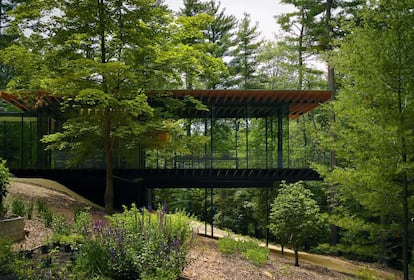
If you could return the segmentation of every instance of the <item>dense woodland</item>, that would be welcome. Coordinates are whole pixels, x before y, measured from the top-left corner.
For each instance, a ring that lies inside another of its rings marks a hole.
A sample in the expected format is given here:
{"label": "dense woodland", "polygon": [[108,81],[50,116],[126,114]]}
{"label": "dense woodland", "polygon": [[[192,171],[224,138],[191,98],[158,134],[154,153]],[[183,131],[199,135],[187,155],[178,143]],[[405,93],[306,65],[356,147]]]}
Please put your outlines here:
{"label": "dense woodland", "polygon": [[[0,87],[17,92],[29,89],[42,90],[65,97],[62,104],[67,107],[75,102],[102,114],[73,117],[66,122],[63,131],[44,138],[51,148],[69,148],[79,159],[99,143],[106,155],[107,167],[106,209],[111,212],[113,196],[111,165],[114,138],[126,139],[131,147],[148,132],[162,125],[177,131],[186,126],[180,121],[166,123],[165,117],[172,117],[174,113],[149,106],[142,90],[149,89],[330,89],[334,94],[333,101],[290,123],[290,158],[313,158],[314,153],[330,155],[330,165],[311,164],[324,178],[324,182],[305,182],[305,200],[313,202],[302,206],[319,219],[313,222],[318,227],[300,238],[307,241],[294,244],[298,248],[384,264],[401,269],[407,280],[413,239],[414,125],[414,0],[389,1],[381,0],[364,1],[324,0],[281,1],[295,6],[295,11],[275,18],[284,31],[273,40],[262,40],[257,24],[251,21],[249,13],[239,20],[222,8],[219,1],[185,0],[182,10],[174,14],[161,0],[88,0],[80,1],[28,0],[0,0]],[[292,192],[277,185],[272,189],[214,189],[214,222],[217,226],[261,238],[266,234],[267,205],[275,200],[270,217],[273,242],[292,243],[291,236],[276,226],[284,224],[279,206],[291,196],[298,196],[298,185],[291,186]],[[170,209],[184,209],[202,220],[212,219],[204,213],[204,190],[196,189],[174,190],[156,190],[158,203],[168,201]],[[184,143],[182,139],[175,147],[190,150],[203,137]],[[216,137],[225,153],[231,139]],[[225,121],[216,125],[222,130],[231,130],[234,123]],[[258,120],[251,120],[253,144],[255,128],[264,125]],[[183,106],[165,98],[160,98],[172,108]],[[297,212],[302,218],[310,216],[306,212]],[[260,140],[255,146],[260,153]],[[202,108],[194,100],[186,100]]]}

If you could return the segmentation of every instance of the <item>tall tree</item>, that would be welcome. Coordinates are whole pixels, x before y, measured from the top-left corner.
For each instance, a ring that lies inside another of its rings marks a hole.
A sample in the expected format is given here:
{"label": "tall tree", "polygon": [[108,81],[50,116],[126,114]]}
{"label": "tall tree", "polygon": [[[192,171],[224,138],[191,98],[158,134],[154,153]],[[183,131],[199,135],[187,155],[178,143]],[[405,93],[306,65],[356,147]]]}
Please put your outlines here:
{"label": "tall tree", "polygon": [[[224,62],[224,58],[229,49],[232,45],[231,36],[237,21],[235,17],[231,15],[226,15],[225,10],[221,8],[221,4],[213,0],[208,1],[186,0],[184,2],[184,6],[179,13],[179,17],[186,18],[190,22],[198,18],[208,18],[208,21],[204,21],[204,25],[198,25],[192,24],[192,26],[197,28],[201,36],[190,38],[183,38],[185,43],[195,47],[200,46],[213,57]],[[203,83],[203,88],[213,89],[223,85],[228,74],[227,68],[223,68],[222,71],[200,73],[199,77]]]}
{"label": "tall tree", "polygon": [[[9,15],[9,12],[15,8],[18,5],[25,1],[17,0],[0,0],[0,49],[3,49],[10,45],[21,33],[21,31],[13,27],[10,23],[12,19]],[[13,68],[0,62],[0,88],[6,88],[7,83],[9,82],[13,75]]]}
{"label": "tall tree", "polygon": [[412,125],[409,120],[414,116],[414,111],[411,105],[414,99],[413,91],[414,83],[414,55],[412,51],[414,34],[412,26],[414,15],[412,9],[413,1],[407,0],[392,2],[379,0],[370,2],[361,15],[361,20],[352,24],[346,37],[340,44],[340,48],[333,61],[335,66],[343,76],[343,89],[334,105],[336,121],[333,125],[335,137],[334,147],[341,165],[330,172],[325,170],[327,181],[339,185],[340,193],[356,202],[366,212],[370,213],[370,221],[376,218],[386,236],[378,236],[379,242],[390,238],[392,222],[396,221],[399,226],[399,232],[402,239],[402,251],[404,279],[408,279],[409,247],[411,243],[409,216],[412,212],[409,202],[412,198],[413,184],[413,147]]}
{"label": "tall tree", "polygon": [[262,86],[257,72],[259,62],[257,58],[262,41],[259,39],[260,33],[258,30],[258,23],[252,24],[251,19],[249,14],[245,13],[239,24],[235,39],[236,45],[235,49],[231,53],[232,58],[229,65],[231,77],[230,76],[229,86],[241,89],[248,89],[261,88]]}
{"label": "tall tree", "polygon": [[[142,142],[146,136],[164,125],[155,113],[160,113],[159,117],[165,116],[165,110],[155,110],[148,105],[145,89],[161,88],[165,85],[161,81],[171,81],[171,68],[162,69],[163,58],[169,55],[173,56],[169,48],[172,44],[169,34],[172,17],[160,0],[103,1],[89,1],[31,1],[24,5],[20,5],[14,12],[15,26],[24,29],[30,28],[30,32],[0,54],[4,62],[13,66],[19,74],[8,85],[10,89],[41,89],[62,98],[65,109],[80,109],[79,114],[71,115],[64,125],[62,131],[44,138],[51,148],[67,148],[72,151],[72,155],[81,156],[99,149],[104,150],[106,171],[105,206],[107,212],[112,212],[114,195],[112,165],[115,139],[124,139],[126,147]],[[161,100],[168,100],[166,95]]]}
{"label": "tall tree", "polygon": [[[232,40],[234,35],[234,31],[237,25],[237,19],[232,15],[226,15],[226,10],[223,8],[221,8],[221,3],[211,0],[205,3],[205,12],[210,15],[214,17],[214,21],[209,25],[206,31],[206,36],[209,41],[212,45],[210,51],[214,57],[221,59],[226,62],[225,58],[229,55],[229,51],[234,45],[234,41]],[[207,88],[212,89],[220,87],[224,87],[229,74],[227,70],[219,75],[212,75],[205,77],[207,81]]]}
{"label": "tall tree", "polygon": [[[333,92],[333,98],[335,98],[336,85],[335,80],[335,72],[334,68],[327,58],[329,57],[329,52],[334,48],[334,40],[342,37],[344,33],[341,26],[342,24],[356,15],[355,11],[364,3],[364,1],[342,0],[326,0],[322,1],[308,0],[282,0],[283,3],[291,4],[296,7],[296,11],[280,16],[279,21],[284,29],[295,35],[290,37],[297,49],[298,53],[298,60],[299,74],[303,74],[307,68],[304,68],[302,62],[304,62],[306,57],[322,54],[322,60],[327,61],[327,89]],[[333,223],[331,226],[331,243],[336,244],[338,239],[337,228]],[[330,190],[331,211],[334,211],[335,203],[335,188],[332,186]],[[333,168],[336,164],[336,156],[335,151],[330,151],[330,163]],[[336,116],[331,112],[327,112],[328,114],[324,117],[334,120]],[[303,87],[303,80],[299,78],[299,88]],[[315,127],[323,127],[316,124]],[[324,129],[330,129],[326,125]]]}

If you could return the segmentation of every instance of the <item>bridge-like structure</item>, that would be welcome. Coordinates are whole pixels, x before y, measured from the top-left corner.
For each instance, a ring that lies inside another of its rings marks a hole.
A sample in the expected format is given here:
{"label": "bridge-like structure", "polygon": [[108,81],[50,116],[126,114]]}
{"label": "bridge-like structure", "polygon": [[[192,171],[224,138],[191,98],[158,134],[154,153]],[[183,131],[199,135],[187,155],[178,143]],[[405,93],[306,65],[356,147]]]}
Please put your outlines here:
{"label": "bridge-like structure", "polygon": [[[122,151],[122,140],[118,140],[114,158],[115,196],[116,204],[135,202],[142,204],[148,197],[148,190],[155,188],[213,188],[270,187],[281,181],[320,180],[319,174],[309,168],[307,159],[291,157],[289,147],[289,120],[294,120],[332,98],[330,91],[254,90],[172,90],[162,92],[172,98],[183,99],[190,96],[204,104],[209,110],[197,110],[192,107],[186,107],[180,113],[188,134],[203,136],[207,141],[188,154],[160,149],[145,150],[139,147],[132,151]],[[12,173],[20,177],[41,177],[55,180],[67,186],[96,202],[102,204],[105,174],[103,156],[95,154],[75,168],[68,169],[64,167],[65,153],[57,151],[45,151],[40,141],[42,136],[56,131],[62,123],[54,114],[59,106],[59,100],[43,93],[34,93],[37,97],[36,106],[19,97],[0,91],[4,103],[0,111],[0,156],[6,160]],[[149,103],[157,101],[152,97],[160,91],[149,91],[148,96]],[[324,161],[321,156],[309,160]],[[227,146],[220,142],[223,138],[227,139]]]}

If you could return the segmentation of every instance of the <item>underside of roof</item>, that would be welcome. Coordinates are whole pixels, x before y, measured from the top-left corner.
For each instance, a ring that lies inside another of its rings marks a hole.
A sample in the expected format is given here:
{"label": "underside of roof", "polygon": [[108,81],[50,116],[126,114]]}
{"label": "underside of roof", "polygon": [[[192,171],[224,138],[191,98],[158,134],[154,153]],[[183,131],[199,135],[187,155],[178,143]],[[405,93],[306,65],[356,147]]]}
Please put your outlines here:
{"label": "underside of roof", "polygon": [[317,107],[322,103],[331,99],[332,95],[331,91],[292,90],[172,90],[169,92],[179,99],[185,96],[192,96],[206,105],[215,110],[214,115],[220,117],[246,117],[246,115],[252,117],[260,117],[276,115],[279,110],[287,105],[288,107],[288,115],[290,119],[295,119]]}
{"label": "underside of roof", "polygon": [[[186,112],[183,112],[183,117],[203,117],[210,116],[213,112],[215,117],[224,118],[261,117],[276,115],[281,109],[293,120],[317,107],[322,103],[331,99],[332,95],[331,91],[311,90],[232,90],[224,89],[222,90],[164,90],[160,91],[156,90],[148,91],[149,101],[151,104],[151,96],[156,93],[161,93],[171,95],[176,98],[181,99],[187,96],[191,96],[195,99],[200,101],[208,107],[210,111],[198,111],[193,108],[187,108]],[[3,100],[11,104],[23,112],[35,112],[38,108],[55,105],[59,102],[57,98],[51,96],[44,92],[30,92],[31,98],[24,98],[20,96],[15,96],[5,91],[0,91],[0,95]]]}

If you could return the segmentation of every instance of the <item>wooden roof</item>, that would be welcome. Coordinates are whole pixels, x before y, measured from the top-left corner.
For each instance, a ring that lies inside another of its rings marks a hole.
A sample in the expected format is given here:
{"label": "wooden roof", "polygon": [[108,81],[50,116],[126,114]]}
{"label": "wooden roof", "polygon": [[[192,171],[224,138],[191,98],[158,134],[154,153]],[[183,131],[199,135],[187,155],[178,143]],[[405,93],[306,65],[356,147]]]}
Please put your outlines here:
{"label": "wooden roof", "polygon": [[332,96],[332,92],[319,90],[230,90],[171,90],[170,93],[179,98],[189,95],[209,106],[214,106],[217,115],[221,116],[234,117],[240,115],[241,111],[245,112],[248,107],[248,116],[264,116],[273,114],[284,104],[288,104],[288,115],[290,119],[295,119],[317,107],[322,103],[330,100]]}
{"label": "wooden roof", "polygon": [[[331,99],[332,95],[331,91],[313,90],[242,90],[224,89],[222,90],[178,90],[146,91],[150,95],[155,92],[170,94],[175,97],[180,99],[186,96],[191,96],[200,101],[214,111],[216,117],[230,118],[233,117],[260,117],[274,115],[282,108],[287,107],[287,113],[290,119],[295,119],[317,107],[322,103]],[[26,101],[20,97],[14,96],[4,91],[0,91],[0,97],[20,110],[26,112],[34,112],[37,108],[53,104],[57,104],[58,100],[44,92],[37,92],[31,95],[35,100]],[[193,108],[183,114],[187,117],[201,117],[210,113],[202,112],[197,112]]]}

